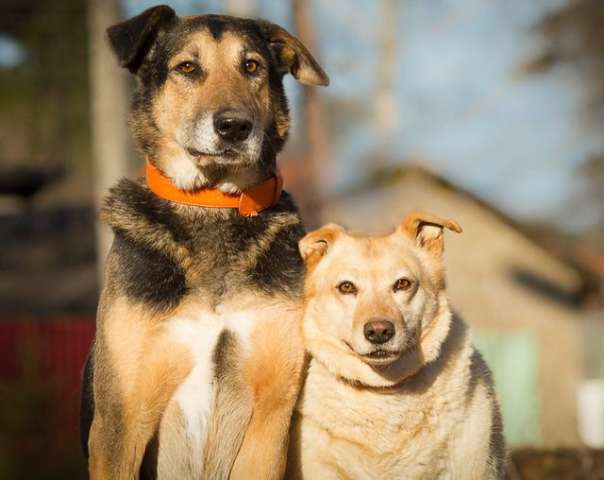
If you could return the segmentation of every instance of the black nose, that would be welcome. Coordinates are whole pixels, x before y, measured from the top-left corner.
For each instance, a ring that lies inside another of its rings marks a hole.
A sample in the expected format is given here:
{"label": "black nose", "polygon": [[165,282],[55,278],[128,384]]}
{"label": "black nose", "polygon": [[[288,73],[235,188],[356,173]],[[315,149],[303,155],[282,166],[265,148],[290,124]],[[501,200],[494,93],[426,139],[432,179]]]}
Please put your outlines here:
{"label": "black nose", "polygon": [[364,325],[364,335],[367,340],[374,344],[381,344],[385,343],[393,337],[395,332],[395,328],[392,322],[380,319],[371,320]]}
{"label": "black nose", "polygon": [[233,143],[244,141],[250,134],[253,126],[251,120],[243,113],[235,111],[224,111],[214,116],[214,128],[216,133],[224,140]]}

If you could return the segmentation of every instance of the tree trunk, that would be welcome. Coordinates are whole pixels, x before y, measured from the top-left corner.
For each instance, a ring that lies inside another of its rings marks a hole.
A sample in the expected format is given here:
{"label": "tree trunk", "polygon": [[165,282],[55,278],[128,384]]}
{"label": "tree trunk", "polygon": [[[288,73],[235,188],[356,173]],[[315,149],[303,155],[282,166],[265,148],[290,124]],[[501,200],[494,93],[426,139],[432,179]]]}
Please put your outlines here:
{"label": "tree trunk", "polygon": [[[129,172],[129,159],[132,157],[127,122],[128,107],[129,103],[127,77],[126,72],[119,68],[106,40],[105,33],[107,27],[121,20],[119,0],[88,0],[88,26],[90,34],[91,127],[91,135],[94,170],[94,194],[97,211],[108,190],[115,182]],[[97,264],[101,281],[104,262],[112,240],[112,234],[107,226],[97,223]]]}

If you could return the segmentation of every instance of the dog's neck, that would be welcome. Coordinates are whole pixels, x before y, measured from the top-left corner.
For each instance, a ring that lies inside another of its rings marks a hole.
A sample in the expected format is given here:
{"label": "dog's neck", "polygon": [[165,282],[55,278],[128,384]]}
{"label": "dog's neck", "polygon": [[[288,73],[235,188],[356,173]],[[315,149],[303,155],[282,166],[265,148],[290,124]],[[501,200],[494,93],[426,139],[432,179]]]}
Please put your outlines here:
{"label": "dog's neck", "polygon": [[250,168],[244,168],[229,170],[203,169],[201,173],[203,180],[199,186],[201,188],[214,188],[226,194],[240,194],[245,191],[258,185],[271,178],[277,170],[273,161],[273,167],[269,169],[263,169],[259,170]]}
{"label": "dog's neck", "polygon": [[151,146],[142,149],[147,159],[165,175],[179,189],[193,191],[205,188],[213,188],[228,194],[238,194],[270,178],[276,170],[276,159],[277,153],[268,147],[264,147],[259,157],[254,160],[239,159],[239,163],[227,163],[216,161],[194,161],[179,145],[171,144],[161,149]]}
{"label": "dog's neck", "polygon": [[146,178],[148,187],[159,197],[180,204],[210,208],[222,208],[237,209],[241,216],[256,216],[263,210],[277,204],[282,191],[282,181],[279,171],[267,179],[238,193],[225,192],[218,188],[202,188],[192,192],[181,189],[174,185],[173,181],[165,175],[147,158],[146,167]]}

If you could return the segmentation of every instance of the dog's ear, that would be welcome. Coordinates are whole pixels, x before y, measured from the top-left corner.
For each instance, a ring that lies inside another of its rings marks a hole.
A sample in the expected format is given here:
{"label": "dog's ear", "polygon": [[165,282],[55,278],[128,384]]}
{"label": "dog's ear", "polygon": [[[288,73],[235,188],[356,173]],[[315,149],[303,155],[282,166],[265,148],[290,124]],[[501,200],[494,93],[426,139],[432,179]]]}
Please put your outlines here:
{"label": "dog's ear", "polygon": [[148,9],[136,16],[125,21],[112,26],[107,29],[107,34],[110,44],[118,59],[120,66],[126,68],[132,73],[136,73],[153,44],[159,33],[175,21],[176,15],[173,9],[165,5],[160,5]]}
{"label": "dog's ear", "polygon": [[330,81],[328,76],[303,44],[296,38],[280,26],[266,21],[260,20],[258,24],[277,63],[278,70],[282,73],[291,73],[300,83],[315,86],[328,86]]}
{"label": "dog's ear", "polygon": [[299,243],[299,251],[304,261],[307,266],[313,266],[325,255],[332,244],[340,235],[344,233],[344,229],[340,226],[336,224],[330,223],[317,230],[311,232],[301,239]]}
{"label": "dog's ear", "polygon": [[426,250],[436,257],[441,257],[444,250],[443,230],[446,228],[457,233],[461,233],[462,229],[458,223],[452,220],[426,213],[420,212],[412,212],[406,216],[401,224],[398,228],[398,231],[404,234],[416,242],[419,247]]}

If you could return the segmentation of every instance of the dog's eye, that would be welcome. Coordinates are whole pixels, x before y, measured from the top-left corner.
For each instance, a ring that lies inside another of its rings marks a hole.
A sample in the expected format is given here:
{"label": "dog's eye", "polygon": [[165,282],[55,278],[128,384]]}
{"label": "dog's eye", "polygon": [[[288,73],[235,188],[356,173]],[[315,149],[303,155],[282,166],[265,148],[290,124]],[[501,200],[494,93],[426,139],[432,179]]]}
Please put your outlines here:
{"label": "dog's eye", "polygon": [[357,288],[352,282],[348,281],[344,281],[339,284],[338,284],[337,288],[340,293],[345,295],[349,295],[351,294],[353,295],[357,293]]}
{"label": "dog's eye", "polygon": [[176,70],[181,73],[186,74],[191,74],[197,71],[198,66],[194,63],[189,61],[185,61],[176,66]]}
{"label": "dog's eye", "polygon": [[252,74],[256,73],[259,67],[259,63],[258,62],[254,60],[249,59],[245,61],[244,66],[245,70],[247,73]]}
{"label": "dog's eye", "polygon": [[394,284],[392,288],[394,292],[408,290],[412,285],[412,281],[407,278],[399,278]]}

